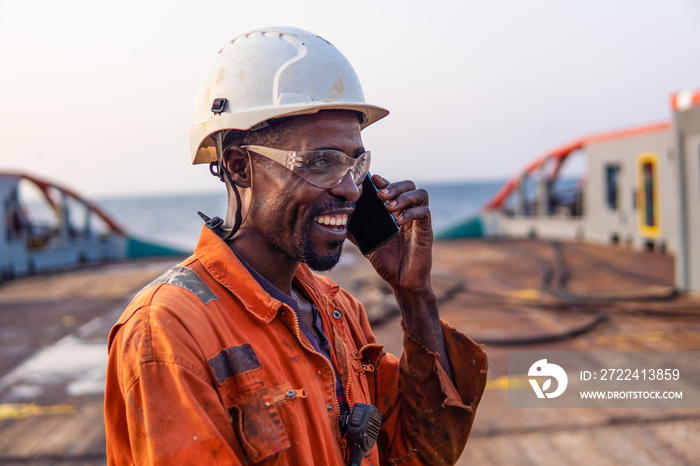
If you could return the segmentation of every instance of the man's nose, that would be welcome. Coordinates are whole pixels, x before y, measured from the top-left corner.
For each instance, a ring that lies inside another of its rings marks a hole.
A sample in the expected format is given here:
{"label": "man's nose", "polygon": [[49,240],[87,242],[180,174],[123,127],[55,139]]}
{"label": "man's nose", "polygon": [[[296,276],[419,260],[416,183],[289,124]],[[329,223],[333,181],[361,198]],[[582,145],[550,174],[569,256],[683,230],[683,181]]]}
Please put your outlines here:
{"label": "man's nose", "polygon": [[342,179],[339,184],[329,189],[329,192],[335,196],[344,198],[346,201],[356,202],[361,193],[361,186],[356,185],[351,171],[348,171]]}

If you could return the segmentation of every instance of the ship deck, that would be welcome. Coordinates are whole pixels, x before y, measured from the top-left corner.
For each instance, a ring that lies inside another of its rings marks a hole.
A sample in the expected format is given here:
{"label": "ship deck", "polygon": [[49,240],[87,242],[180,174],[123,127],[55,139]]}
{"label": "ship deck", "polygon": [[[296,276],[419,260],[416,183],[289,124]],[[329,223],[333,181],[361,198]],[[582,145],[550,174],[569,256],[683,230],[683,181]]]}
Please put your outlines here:
{"label": "ship deck", "polygon": [[[490,359],[489,379],[468,445],[458,464],[700,464],[700,409],[605,409],[599,408],[541,409],[509,408],[507,398],[507,353],[514,350],[538,350],[679,351],[700,350],[700,295],[676,295],[673,291],[673,261],[671,256],[577,243],[563,243],[533,240],[474,240],[437,242],[435,249],[433,283],[439,298],[442,318],[484,346]],[[173,264],[173,260],[150,260],[95,266],[75,271],[17,279],[0,285],[0,463],[11,465],[96,465],[105,464],[105,443],[102,411],[106,338],[110,328],[134,293]],[[395,354],[401,352],[401,334],[397,316],[391,312],[391,297],[365,261],[350,249],[331,276],[366,304],[369,314],[380,323],[374,325],[376,338]]]}

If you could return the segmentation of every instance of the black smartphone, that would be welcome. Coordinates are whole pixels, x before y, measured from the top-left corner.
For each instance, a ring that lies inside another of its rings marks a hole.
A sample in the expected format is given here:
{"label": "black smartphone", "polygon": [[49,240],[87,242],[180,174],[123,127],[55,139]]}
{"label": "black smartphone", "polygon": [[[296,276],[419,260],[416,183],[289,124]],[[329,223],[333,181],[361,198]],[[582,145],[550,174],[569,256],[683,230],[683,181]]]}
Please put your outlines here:
{"label": "black smartphone", "polygon": [[377,197],[377,189],[371,179],[369,172],[362,183],[363,191],[356,203],[356,208],[350,220],[348,228],[361,252],[366,256],[395,236],[400,230],[393,215],[388,211],[384,202]]}

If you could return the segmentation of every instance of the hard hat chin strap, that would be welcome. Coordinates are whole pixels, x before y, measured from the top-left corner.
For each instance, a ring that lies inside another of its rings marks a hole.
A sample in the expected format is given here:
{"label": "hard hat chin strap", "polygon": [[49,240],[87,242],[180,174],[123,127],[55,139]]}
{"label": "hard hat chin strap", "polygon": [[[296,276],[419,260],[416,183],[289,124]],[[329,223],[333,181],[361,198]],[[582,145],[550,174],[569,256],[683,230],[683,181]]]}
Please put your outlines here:
{"label": "hard hat chin strap", "polygon": [[222,130],[213,135],[216,146],[217,158],[217,162],[210,163],[210,172],[220,180],[226,184],[229,197],[228,205],[230,205],[231,198],[230,194],[232,190],[236,200],[236,208],[234,224],[232,229],[227,232],[223,238],[224,241],[231,239],[239,229],[242,223],[242,203],[240,194],[236,185],[233,181],[228,171],[225,167],[223,161],[223,141]]}

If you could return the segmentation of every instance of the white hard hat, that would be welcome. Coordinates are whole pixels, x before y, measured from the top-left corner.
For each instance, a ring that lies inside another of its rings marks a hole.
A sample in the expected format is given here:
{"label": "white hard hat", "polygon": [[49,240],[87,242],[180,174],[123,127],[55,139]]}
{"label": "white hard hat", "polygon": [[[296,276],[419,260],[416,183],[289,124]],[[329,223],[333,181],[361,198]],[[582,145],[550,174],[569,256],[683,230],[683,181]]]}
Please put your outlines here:
{"label": "white hard hat", "polygon": [[327,109],[352,110],[362,115],[361,129],[387,115],[389,110],[365,103],[362,89],[358,77],[350,64],[337,48],[321,37],[300,29],[288,27],[270,27],[255,30],[237,37],[222,48],[206,74],[196,94],[194,110],[194,122],[190,130],[190,145],[194,164],[213,162],[217,160],[214,140],[210,136],[222,130],[248,130],[265,121],[276,118],[313,113]]}

